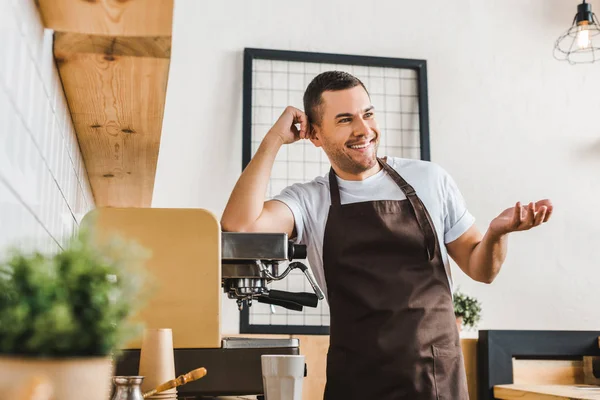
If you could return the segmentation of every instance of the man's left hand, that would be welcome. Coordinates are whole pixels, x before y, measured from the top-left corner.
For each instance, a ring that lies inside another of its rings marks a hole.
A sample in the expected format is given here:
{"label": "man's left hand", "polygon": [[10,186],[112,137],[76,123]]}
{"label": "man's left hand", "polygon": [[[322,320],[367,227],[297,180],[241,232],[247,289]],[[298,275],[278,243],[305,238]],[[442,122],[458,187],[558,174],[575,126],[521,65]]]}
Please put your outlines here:
{"label": "man's left hand", "polygon": [[511,232],[528,230],[548,221],[553,211],[553,206],[550,200],[546,199],[533,203],[533,202],[526,206],[522,206],[518,201],[515,206],[505,210],[490,223],[490,230],[497,235],[503,235]]}

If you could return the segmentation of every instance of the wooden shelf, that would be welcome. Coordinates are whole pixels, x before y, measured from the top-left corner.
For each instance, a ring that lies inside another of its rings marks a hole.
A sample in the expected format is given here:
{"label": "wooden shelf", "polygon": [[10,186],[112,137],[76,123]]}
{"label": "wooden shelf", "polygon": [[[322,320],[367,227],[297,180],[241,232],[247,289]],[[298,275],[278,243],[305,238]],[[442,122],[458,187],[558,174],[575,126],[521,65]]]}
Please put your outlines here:
{"label": "wooden shelf", "polygon": [[85,33],[95,35],[124,36],[171,36],[173,13],[173,0],[37,0],[45,26],[59,32]]}
{"label": "wooden shelf", "polygon": [[519,384],[511,384],[509,385],[498,385],[494,387],[494,396],[496,399],[509,400],[517,399],[522,400],[600,400],[600,387],[595,387],[583,385],[586,388],[579,388],[575,385],[541,385]]}
{"label": "wooden shelf", "polygon": [[39,8],[47,27],[56,30],[54,38],[54,55],[90,182],[96,205],[100,207],[150,207],[158,157],[170,62],[173,0],[131,0],[127,1],[97,0],[93,2],[77,0],[39,0]]}

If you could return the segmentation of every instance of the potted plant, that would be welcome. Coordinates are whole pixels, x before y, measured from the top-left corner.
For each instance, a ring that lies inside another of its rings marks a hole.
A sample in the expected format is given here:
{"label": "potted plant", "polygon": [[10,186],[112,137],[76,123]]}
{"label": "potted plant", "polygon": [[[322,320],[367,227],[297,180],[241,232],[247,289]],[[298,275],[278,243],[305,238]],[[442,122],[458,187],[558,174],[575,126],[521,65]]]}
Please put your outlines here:
{"label": "potted plant", "polygon": [[463,326],[472,328],[477,325],[481,318],[481,313],[482,309],[481,304],[476,298],[467,295],[457,289],[453,296],[454,311],[458,330],[461,331]]}
{"label": "potted plant", "polygon": [[132,316],[138,311],[145,278],[141,268],[146,257],[145,251],[134,243],[114,239],[99,246],[87,232],[79,231],[62,251],[52,255],[11,251],[6,261],[0,263],[0,394],[24,385],[27,381],[45,379],[51,384],[56,399],[108,399],[111,379],[113,373],[112,356],[129,340],[142,331],[141,326],[133,321]]}

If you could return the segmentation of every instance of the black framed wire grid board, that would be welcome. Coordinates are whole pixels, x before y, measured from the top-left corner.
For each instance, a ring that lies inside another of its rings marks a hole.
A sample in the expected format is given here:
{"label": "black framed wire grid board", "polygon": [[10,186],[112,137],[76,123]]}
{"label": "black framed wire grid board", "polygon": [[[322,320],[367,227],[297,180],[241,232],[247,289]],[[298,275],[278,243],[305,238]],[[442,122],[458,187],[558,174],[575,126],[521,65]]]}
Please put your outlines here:
{"label": "black framed wire grid board", "polygon": [[[381,134],[378,156],[387,156],[430,160],[427,83],[426,61],[422,60],[379,57],[246,48],[244,52],[243,93],[243,169],[247,166],[266,134],[288,105],[303,110],[303,94],[310,81],[321,72],[335,70],[348,72],[361,80],[369,92]],[[305,307],[302,312],[293,311],[256,302],[242,310],[240,321],[240,333],[293,334],[329,334],[329,310],[326,300],[322,300],[317,308]],[[266,195],[267,199],[274,197],[289,185],[311,181],[314,177],[326,175],[331,166],[324,152],[309,141],[301,141],[283,147],[276,156]],[[285,279],[270,283],[272,289],[294,292],[313,292],[304,274],[295,270]],[[278,270],[282,271],[288,266],[281,264]]]}

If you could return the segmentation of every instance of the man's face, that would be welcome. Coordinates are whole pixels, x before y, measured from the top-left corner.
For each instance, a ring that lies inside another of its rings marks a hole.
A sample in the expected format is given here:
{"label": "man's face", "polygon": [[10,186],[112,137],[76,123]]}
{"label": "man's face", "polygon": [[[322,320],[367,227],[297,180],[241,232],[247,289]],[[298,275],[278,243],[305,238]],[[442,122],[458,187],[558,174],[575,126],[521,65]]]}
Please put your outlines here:
{"label": "man's face", "polygon": [[374,167],[377,163],[377,150],[379,143],[380,132],[375,119],[374,110],[369,97],[361,85],[349,89],[338,91],[327,91],[322,94],[322,117],[320,125],[314,125],[314,135],[311,140],[317,146],[323,148],[336,172],[343,172],[351,178],[360,178],[363,173]]}

